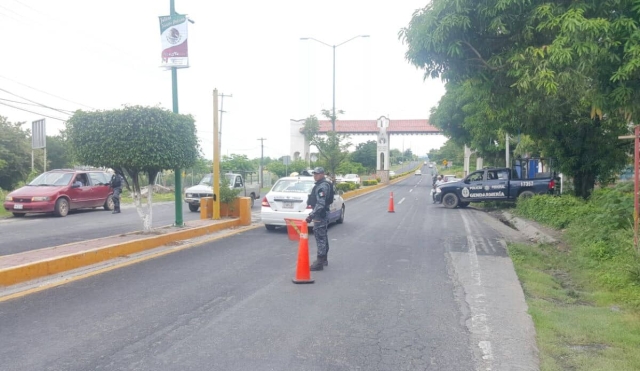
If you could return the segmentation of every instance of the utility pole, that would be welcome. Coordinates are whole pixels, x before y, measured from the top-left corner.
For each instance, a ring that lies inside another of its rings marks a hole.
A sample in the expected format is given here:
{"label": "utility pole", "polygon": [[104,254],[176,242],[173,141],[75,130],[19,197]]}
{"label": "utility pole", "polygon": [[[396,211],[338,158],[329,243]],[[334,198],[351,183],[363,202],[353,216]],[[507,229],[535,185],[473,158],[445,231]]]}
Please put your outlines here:
{"label": "utility pole", "polygon": [[223,113],[227,112],[223,110],[224,98],[225,97],[233,97],[233,95],[232,94],[228,95],[223,94],[225,93],[221,93],[220,92],[219,97],[221,97],[220,115],[219,132],[219,139],[220,143],[219,144],[220,148],[220,152],[222,152],[221,145],[222,125]]}
{"label": "utility pole", "polygon": [[260,187],[263,188],[263,169],[264,145],[264,140],[266,140],[266,138],[260,138],[257,140],[261,141],[261,151],[260,170],[259,176],[260,182]]}

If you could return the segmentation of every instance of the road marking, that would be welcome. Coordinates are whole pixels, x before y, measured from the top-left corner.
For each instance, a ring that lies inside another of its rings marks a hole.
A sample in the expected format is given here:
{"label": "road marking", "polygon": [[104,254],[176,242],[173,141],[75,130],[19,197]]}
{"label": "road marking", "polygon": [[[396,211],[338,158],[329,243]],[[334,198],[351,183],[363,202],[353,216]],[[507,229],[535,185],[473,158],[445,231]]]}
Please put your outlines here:
{"label": "road marking", "polygon": [[491,331],[488,324],[488,317],[486,303],[486,294],[482,284],[482,280],[479,266],[476,246],[468,218],[464,212],[459,215],[461,215],[467,236],[468,247],[469,247],[467,255],[469,259],[470,273],[473,279],[474,295],[470,295],[469,308],[471,312],[471,331],[479,336],[480,340],[477,345],[482,351],[485,369],[484,370],[488,371],[492,370],[492,364],[493,356],[491,343],[489,339]]}
{"label": "road marking", "polygon": [[410,189],[410,194],[413,190],[414,189]]}
{"label": "road marking", "polygon": [[406,198],[402,198],[398,203],[398,205],[402,203],[405,199]]}

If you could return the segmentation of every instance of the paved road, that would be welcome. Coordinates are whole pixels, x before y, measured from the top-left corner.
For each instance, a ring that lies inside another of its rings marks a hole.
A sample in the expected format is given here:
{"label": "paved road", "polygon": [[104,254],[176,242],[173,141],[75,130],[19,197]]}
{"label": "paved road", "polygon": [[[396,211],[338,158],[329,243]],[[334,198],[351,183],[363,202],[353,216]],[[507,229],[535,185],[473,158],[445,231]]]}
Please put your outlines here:
{"label": "paved road", "polygon": [[[80,241],[116,235],[142,230],[143,228],[142,222],[133,205],[122,205],[122,213],[114,215],[100,208],[93,210],[80,210],[71,212],[68,216],[62,218],[41,214],[29,214],[21,219],[12,217],[0,219],[0,235],[2,239],[0,246],[0,256]],[[164,202],[153,205],[153,227],[172,225],[175,221],[175,206],[173,202]],[[183,222],[200,219],[200,213],[189,212],[186,203],[183,207]],[[253,212],[259,211],[259,203],[255,202]]]}
{"label": "paved road", "polygon": [[[29,214],[23,218],[16,218],[12,217],[0,219],[0,236],[4,237],[0,248],[0,256],[81,241],[143,230],[142,222],[133,205],[127,204],[122,206],[123,213],[116,215],[102,209],[72,211],[67,217],[61,218],[43,214]],[[172,225],[175,221],[175,207],[173,202],[154,203],[153,212],[153,227]],[[199,219],[199,213],[190,212],[186,204],[183,204],[183,222]],[[255,219],[259,220],[260,200],[256,200],[252,209]],[[400,172],[410,171],[417,166],[418,162],[404,164]]]}
{"label": "paved road", "polygon": [[[473,209],[448,210],[429,202],[429,178],[416,176],[382,190],[348,201],[345,224],[330,227],[330,266],[322,272],[312,272],[313,285],[293,285],[298,243],[289,241],[285,230],[270,232],[260,228],[80,280],[72,280],[60,287],[0,303],[0,363],[5,370],[392,370],[536,370],[535,342],[522,293],[502,243],[495,221]],[[394,191],[395,213],[387,213],[389,192]],[[311,252],[315,254],[315,242],[311,236]]]}

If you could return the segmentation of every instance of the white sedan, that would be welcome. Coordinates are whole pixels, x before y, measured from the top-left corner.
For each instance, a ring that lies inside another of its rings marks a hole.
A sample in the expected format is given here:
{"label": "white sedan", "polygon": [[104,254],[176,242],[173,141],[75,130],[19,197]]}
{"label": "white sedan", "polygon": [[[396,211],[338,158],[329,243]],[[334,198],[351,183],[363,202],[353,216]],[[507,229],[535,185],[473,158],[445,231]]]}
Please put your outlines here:
{"label": "white sedan", "polygon": [[360,184],[361,182],[361,180],[358,174],[347,174],[342,178],[342,182],[350,182],[356,184]]}
{"label": "white sedan", "polygon": [[[280,178],[262,200],[261,213],[261,220],[267,230],[274,230],[278,226],[286,226],[285,219],[290,219],[305,220],[312,210],[307,204],[308,196],[313,188],[315,182],[312,177],[301,176],[299,177],[286,177]],[[335,222],[340,224],[344,221],[345,211],[344,201],[339,193],[334,191],[334,200],[330,207],[329,216],[329,223]],[[313,228],[313,223],[309,223],[309,227]]]}

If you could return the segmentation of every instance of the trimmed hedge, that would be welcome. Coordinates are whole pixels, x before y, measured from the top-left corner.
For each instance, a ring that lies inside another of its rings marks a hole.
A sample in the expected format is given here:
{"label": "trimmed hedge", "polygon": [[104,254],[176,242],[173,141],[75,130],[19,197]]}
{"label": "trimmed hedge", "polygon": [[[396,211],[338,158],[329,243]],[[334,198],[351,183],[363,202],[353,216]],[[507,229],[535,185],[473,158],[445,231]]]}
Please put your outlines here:
{"label": "trimmed hedge", "polygon": [[342,183],[338,183],[336,186],[336,188],[340,191],[346,192],[357,189],[356,188],[356,184],[348,182],[344,182]]}
{"label": "trimmed hedge", "polygon": [[377,180],[364,180],[363,183],[364,186],[371,186],[376,185],[380,182]]}

